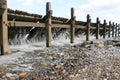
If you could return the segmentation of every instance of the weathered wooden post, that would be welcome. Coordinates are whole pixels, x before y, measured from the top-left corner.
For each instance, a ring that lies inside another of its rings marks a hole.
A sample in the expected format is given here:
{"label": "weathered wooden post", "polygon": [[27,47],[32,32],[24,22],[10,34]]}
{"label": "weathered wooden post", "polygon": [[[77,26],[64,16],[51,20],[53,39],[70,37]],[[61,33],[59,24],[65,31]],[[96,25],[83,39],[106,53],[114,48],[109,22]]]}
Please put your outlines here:
{"label": "weathered wooden post", "polygon": [[105,19],[104,21],[103,31],[104,33],[103,34],[103,38],[107,37],[106,36],[106,31],[107,25],[106,27],[107,24]]}
{"label": "weathered wooden post", "polygon": [[114,26],[115,26],[113,21],[112,28],[112,37],[114,37]]}
{"label": "weathered wooden post", "polygon": [[86,35],[86,41],[89,41],[90,35],[90,28],[91,24],[90,26],[91,21],[89,13],[87,16],[87,22]]}
{"label": "weathered wooden post", "polygon": [[116,22],[115,29],[115,37],[117,37],[117,26],[118,26]]}
{"label": "weathered wooden post", "polygon": [[74,43],[75,33],[75,19],[74,8],[71,8],[71,26],[70,31],[71,37],[70,42],[73,43]]}
{"label": "weathered wooden post", "polygon": [[46,7],[46,14],[47,18],[46,27],[46,47],[50,47],[51,45],[52,35],[51,31],[52,19],[52,13],[51,6],[50,2],[47,2]]}
{"label": "weathered wooden post", "polygon": [[120,23],[118,26],[118,36],[119,38],[120,28]]}
{"label": "weathered wooden post", "polygon": [[8,53],[8,34],[7,21],[7,0],[0,0],[0,43],[1,51],[1,55],[7,55]]}
{"label": "weathered wooden post", "polygon": [[96,39],[100,38],[99,37],[99,34],[100,22],[98,17],[97,16],[96,23]]}
{"label": "weathered wooden post", "polygon": [[109,29],[108,36],[110,39],[111,29],[111,21],[109,21]]}

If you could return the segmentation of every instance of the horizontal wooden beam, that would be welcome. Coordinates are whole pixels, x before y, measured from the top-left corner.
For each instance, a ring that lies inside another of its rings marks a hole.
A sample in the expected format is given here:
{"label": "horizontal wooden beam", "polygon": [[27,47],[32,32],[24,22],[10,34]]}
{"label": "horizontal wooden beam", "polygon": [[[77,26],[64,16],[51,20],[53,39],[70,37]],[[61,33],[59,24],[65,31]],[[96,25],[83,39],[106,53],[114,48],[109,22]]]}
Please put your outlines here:
{"label": "horizontal wooden beam", "polygon": [[52,24],[52,27],[55,28],[70,28],[70,24]]}
{"label": "horizontal wooden beam", "polygon": [[12,13],[8,13],[8,20],[10,21],[14,20],[19,21],[23,21],[32,22],[36,22],[42,19],[41,18],[41,17],[30,16],[17,14]]}
{"label": "horizontal wooden beam", "polygon": [[26,22],[14,21],[8,21],[8,26],[11,27],[15,27],[13,26],[18,27],[45,27],[45,23],[40,23],[30,22]]}
{"label": "horizontal wooden beam", "polygon": [[75,28],[86,29],[86,26],[79,25],[75,25]]}
{"label": "horizontal wooden beam", "polygon": [[[32,22],[28,22],[14,21],[8,21],[8,27],[40,27],[44,28],[45,27],[45,23],[38,23]],[[70,28],[70,24],[52,24],[52,28],[68,28],[69,29]],[[75,25],[75,28],[84,29],[86,29],[86,26],[79,25]],[[95,27],[91,27],[91,29],[95,30],[97,28]],[[101,30],[104,28],[100,27],[100,31]],[[108,28],[107,29],[108,31]]]}

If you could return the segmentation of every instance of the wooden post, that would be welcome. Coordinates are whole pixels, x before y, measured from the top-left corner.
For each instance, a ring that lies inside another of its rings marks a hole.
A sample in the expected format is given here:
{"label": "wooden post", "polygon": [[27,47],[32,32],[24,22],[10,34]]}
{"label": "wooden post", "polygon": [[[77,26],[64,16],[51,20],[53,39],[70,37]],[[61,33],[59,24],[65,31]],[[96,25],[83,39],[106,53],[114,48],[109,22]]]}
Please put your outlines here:
{"label": "wooden post", "polygon": [[107,25],[106,27],[107,24],[105,19],[104,22],[103,33],[104,31],[103,36],[104,39],[106,36],[106,29]]}
{"label": "wooden post", "polygon": [[96,39],[100,38],[99,37],[99,34],[100,22],[98,17],[97,16],[96,23],[97,23],[96,28]]}
{"label": "wooden post", "polygon": [[7,55],[8,53],[8,34],[7,21],[7,1],[5,0],[0,0],[0,8],[2,11],[0,13],[1,13],[0,18],[0,43],[1,51],[1,55]]}
{"label": "wooden post", "polygon": [[46,14],[47,18],[46,27],[46,47],[50,47],[51,45],[52,35],[51,31],[52,19],[52,13],[51,6],[50,2],[47,2],[46,7]]}
{"label": "wooden post", "polygon": [[118,26],[118,36],[119,38],[120,27],[120,23]]}
{"label": "wooden post", "polygon": [[114,26],[115,26],[113,21],[112,30],[112,37],[114,37]]}
{"label": "wooden post", "polygon": [[117,24],[116,22],[115,29],[115,37],[117,37]]}
{"label": "wooden post", "polygon": [[86,33],[86,41],[89,41],[90,35],[90,25],[91,21],[89,13],[87,16],[87,26],[86,30],[87,28]]}
{"label": "wooden post", "polygon": [[74,8],[71,8],[71,27],[70,31],[71,37],[70,42],[73,43],[74,43],[75,33],[75,19],[74,12]]}
{"label": "wooden post", "polygon": [[111,21],[109,21],[109,31],[108,36],[110,39],[111,29]]}

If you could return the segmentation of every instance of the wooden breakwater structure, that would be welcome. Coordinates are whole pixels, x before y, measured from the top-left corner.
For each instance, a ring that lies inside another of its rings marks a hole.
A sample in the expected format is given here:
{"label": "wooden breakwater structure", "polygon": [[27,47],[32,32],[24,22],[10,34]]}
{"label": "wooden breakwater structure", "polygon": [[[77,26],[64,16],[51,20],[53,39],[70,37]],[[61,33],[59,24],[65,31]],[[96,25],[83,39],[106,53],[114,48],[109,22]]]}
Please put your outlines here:
{"label": "wooden breakwater structure", "polygon": [[[41,28],[45,28],[46,36],[46,47],[50,47],[51,46],[52,28],[61,28],[70,29],[70,42],[73,43],[74,43],[75,35],[75,29],[79,29],[84,31],[86,34],[86,41],[89,41],[90,37],[91,30],[92,32],[93,30],[97,40],[98,38],[99,40],[99,35],[102,35],[104,39],[106,36],[111,37],[118,37],[120,33],[120,29],[119,24],[109,21],[109,24],[106,23],[106,21],[105,19],[103,24],[101,24],[99,18],[96,19],[96,23],[91,23],[91,19],[89,13],[86,17],[86,22],[81,21],[77,21],[76,18],[74,8],[71,8],[71,17],[70,19],[59,17],[55,17],[52,15],[53,11],[52,11],[50,2],[47,2],[46,7],[46,14],[43,18],[42,15],[35,14],[31,14],[23,11],[17,10],[8,9],[7,6],[7,0],[0,0],[0,39],[1,55],[5,55],[8,54],[8,38],[9,36],[8,32],[8,28],[16,29],[14,30],[15,32],[17,27],[18,28],[20,27],[24,29],[24,27],[28,28],[35,26],[33,27]],[[111,33],[112,31],[112,35]],[[38,22],[40,23],[37,23]],[[9,32],[10,34],[10,31]]]}

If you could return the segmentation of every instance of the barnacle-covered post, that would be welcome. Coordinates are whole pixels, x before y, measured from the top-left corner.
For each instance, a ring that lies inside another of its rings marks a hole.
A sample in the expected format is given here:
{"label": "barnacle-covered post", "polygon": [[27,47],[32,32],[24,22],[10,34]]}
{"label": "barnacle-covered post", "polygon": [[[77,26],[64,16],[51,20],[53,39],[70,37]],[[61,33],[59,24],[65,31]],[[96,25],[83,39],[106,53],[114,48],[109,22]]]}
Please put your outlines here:
{"label": "barnacle-covered post", "polygon": [[46,47],[50,47],[51,45],[52,35],[51,31],[52,19],[52,13],[51,6],[50,2],[47,2],[46,7],[46,14],[47,18],[46,25]]}
{"label": "barnacle-covered post", "polygon": [[8,33],[7,20],[7,0],[0,0],[0,43],[1,51],[1,55],[5,55],[8,54]]}
{"label": "barnacle-covered post", "polygon": [[87,24],[86,28],[87,26],[86,31],[86,41],[89,41],[90,35],[90,28],[91,24],[90,26],[91,22],[90,15],[88,13],[87,18]]}
{"label": "barnacle-covered post", "polygon": [[74,14],[75,16],[74,12],[74,8],[71,8],[71,24],[70,31],[71,37],[70,42],[73,43],[74,43],[75,33],[75,18]]}

